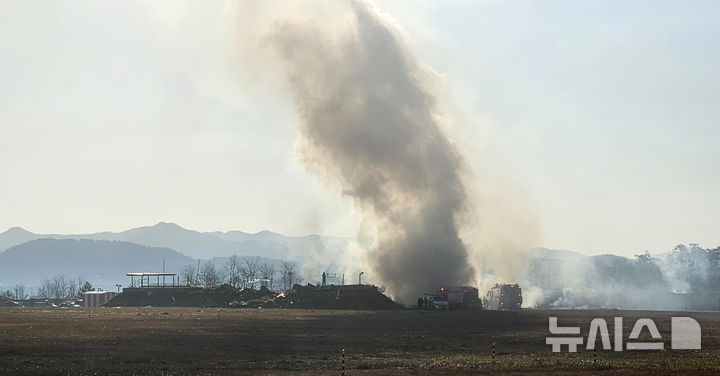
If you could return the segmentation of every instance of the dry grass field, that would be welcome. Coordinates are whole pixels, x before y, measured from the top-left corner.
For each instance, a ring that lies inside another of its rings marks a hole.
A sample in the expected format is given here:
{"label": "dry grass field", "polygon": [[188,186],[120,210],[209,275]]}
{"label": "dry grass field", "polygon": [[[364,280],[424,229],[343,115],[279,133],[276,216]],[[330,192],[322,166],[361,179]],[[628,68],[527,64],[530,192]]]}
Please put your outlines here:
{"label": "dry grass field", "polygon": [[[606,310],[586,310],[501,312],[495,311],[339,311],[272,309],[220,309],[182,308],[115,308],[76,309],[2,308],[0,312],[0,375],[276,375],[341,375],[340,350],[346,349],[346,375],[423,375],[546,374],[565,375],[720,374],[720,313],[677,312],[674,316],[691,316],[701,323],[703,350],[669,351],[669,323],[672,312],[623,311],[626,339],[636,318],[649,317],[655,320],[665,341],[665,351],[585,351],[583,346],[577,353],[553,353],[546,344],[548,316],[558,316],[560,326],[580,325],[586,337],[590,319],[598,317],[606,318],[611,327],[613,312]],[[494,341],[497,355],[491,356]]]}

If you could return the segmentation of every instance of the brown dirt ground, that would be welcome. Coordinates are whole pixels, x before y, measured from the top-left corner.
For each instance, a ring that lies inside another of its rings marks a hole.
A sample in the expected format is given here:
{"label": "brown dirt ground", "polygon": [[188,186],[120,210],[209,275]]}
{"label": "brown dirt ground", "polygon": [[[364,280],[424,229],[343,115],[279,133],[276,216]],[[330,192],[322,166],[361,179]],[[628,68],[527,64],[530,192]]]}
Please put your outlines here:
{"label": "brown dirt ground", "polygon": [[[477,311],[349,311],[270,309],[221,309],[218,317],[218,309],[182,308],[117,308],[73,309],[0,308],[0,375],[304,375],[340,375],[340,349],[346,349],[347,375],[438,375],[540,374],[571,375],[720,374],[720,312],[679,312],[674,315],[695,317],[703,329],[702,351],[583,351],[584,347],[577,353],[552,353],[546,343],[548,316],[558,316],[560,326],[581,325],[583,335],[587,335],[590,318],[598,317],[606,318],[612,335],[612,312],[607,310],[571,310],[555,311],[525,310],[521,312]],[[636,318],[654,318],[669,350],[670,312],[623,311],[626,340]],[[492,358],[492,342],[496,343],[497,357]]]}

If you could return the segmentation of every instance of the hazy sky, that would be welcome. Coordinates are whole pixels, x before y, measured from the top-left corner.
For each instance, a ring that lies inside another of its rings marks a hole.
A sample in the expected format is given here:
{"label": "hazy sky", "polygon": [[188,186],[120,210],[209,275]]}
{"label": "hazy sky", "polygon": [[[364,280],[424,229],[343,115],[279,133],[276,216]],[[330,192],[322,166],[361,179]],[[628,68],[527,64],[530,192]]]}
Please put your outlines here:
{"label": "hazy sky", "polygon": [[[358,226],[348,203],[299,164],[294,149],[297,123],[289,96],[282,92],[279,78],[267,77],[267,85],[253,84],[236,44],[250,20],[237,3],[161,1],[0,1],[0,230],[19,225],[32,231],[68,233],[119,230],[166,220],[203,231],[236,229],[251,231],[267,229],[288,234],[318,233],[353,236]],[[707,246],[720,246],[720,127],[720,25],[717,21],[720,5],[717,1],[477,1],[421,2],[383,1],[379,7],[397,20],[422,60],[442,74],[459,110],[477,138],[494,149],[526,195],[522,198],[539,222],[543,246],[595,253],[610,251],[630,255],[644,250],[665,251],[677,243],[698,242]]]}

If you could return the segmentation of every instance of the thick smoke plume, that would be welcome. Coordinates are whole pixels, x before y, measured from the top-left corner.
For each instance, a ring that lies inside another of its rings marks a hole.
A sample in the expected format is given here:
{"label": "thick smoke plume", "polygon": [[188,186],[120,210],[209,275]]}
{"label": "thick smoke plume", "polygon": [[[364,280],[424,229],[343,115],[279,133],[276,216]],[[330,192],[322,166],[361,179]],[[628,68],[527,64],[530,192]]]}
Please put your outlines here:
{"label": "thick smoke plume", "polygon": [[300,152],[305,163],[331,180],[339,182],[343,194],[352,198],[363,214],[365,222],[375,225],[371,244],[366,252],[368,264],[376,280],[387,286],[390,295],[409,303],[423,292],[447,285],[468,283],[474,279],[474,270],[470,263],[467,249],[459,234],[459,220],[465,209],[467,193],[463,183],[464,161],[458,150],[445,134],[438,112],[438,99],[434,92],[433,74],[418,62],[394,27],[370,3],[351,1],[345,13],[333,21],[333,26],[291,21],[276,22],[267,38],[280,53],[300,120]]}

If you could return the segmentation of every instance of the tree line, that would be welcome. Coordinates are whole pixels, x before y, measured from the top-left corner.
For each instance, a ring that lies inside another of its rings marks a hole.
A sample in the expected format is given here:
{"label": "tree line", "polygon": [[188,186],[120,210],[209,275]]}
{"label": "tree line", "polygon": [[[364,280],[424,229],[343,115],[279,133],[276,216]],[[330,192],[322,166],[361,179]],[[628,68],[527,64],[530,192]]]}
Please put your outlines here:
{"label": "tree line", "polygon": [[[274,290],[279,289],[288,290],[301,281],[301,277],[296,263],[286,261],[278,263],[264,262],[258,257],[233,255],[220,267],[209,261],[201,264],[199,270],[195,264],[188,264],[180,271],[180,279],[189,286],[203,286],[207,288],[214,288],[227,283],[236,289],[254,289],[264,286],[269,289]],[[34,291],[23,284],[17,284],[11,289],[0,291],[0,300],[25,300],[29,298],[56,299],[73,299],[85,292],[93,290],[92,284],[81,278],[70,278],[61,274],[44,279]]]}
{"label": "tree line", "polygon": [[296,263],[286,261],[281,263],[261,262],[260,257],[231,255],[222,266],[218,267],[210,261],[201,264],[199,270],[195,264],[188,264],[180,271],[180,277],[185,284],[192,286],[201,285],[207,288],[215,288],[225,283],[236,289],[254,289],[263,286],[271,290],[280,289],[288,290],[301,280]]}
{"label": "tree line", "polygon": [[[577,264],[573,263],[574,269],[581,271],[582,279],[570,281],[558,273],[564,261],[560,259],[546,259],[540,258],[531,260],[528,271],[529,283],[545,289],[561,289],[567,287],[578,287],[597,288],[601,286],[622,287],[653,288],[667,291],[695,293],[707,291],[717,291],[720,287],[720,247],[712,248],[702,248],[699,244],[677,245],[664,259],[653,257],[648,251],[638,255],[633,259],[612,255],[605,255],[590,257]],[[566,286],[570,282],[576,286]]]}
{"label": "tree line", "polygon": [[79,277],[77,278],[69,278],[61,274],[43,280],[33,294],[32,289],[28,288],[23,284],[16,284],[13,289],[8,289],[4,292],[0,292],[0,300],[25,300],[32,297],[47,299],[71,299],[76,297],[85,292],[93,290],[92,284]]}
{"label": "tree line", "polygon": [[720,246],[713,249],[700,247],[699,244],[693,243],[686,245],[681,244],[676,246],[667,258],[667,262],[671,267],[666,273],[678,288],[690,292],[717,291],[720,287]]}

